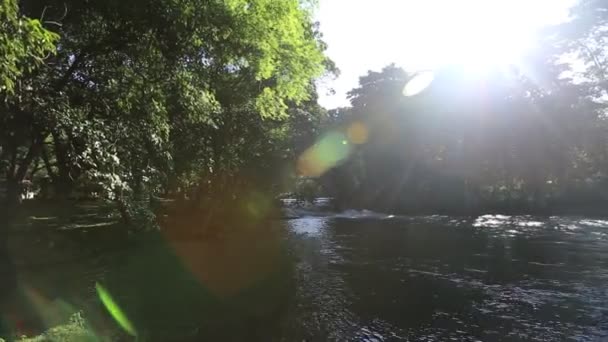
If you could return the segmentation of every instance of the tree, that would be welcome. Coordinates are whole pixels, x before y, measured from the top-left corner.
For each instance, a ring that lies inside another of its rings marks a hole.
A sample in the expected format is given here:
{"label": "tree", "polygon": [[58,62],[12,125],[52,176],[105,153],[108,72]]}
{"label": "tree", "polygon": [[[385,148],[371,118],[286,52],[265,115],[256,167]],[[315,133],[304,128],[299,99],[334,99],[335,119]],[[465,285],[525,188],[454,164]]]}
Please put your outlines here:
{"label": "tree", "polygon": [[127,2],[121,1],[96,2],[40,0],[23,0],[20,7],[24,15],[33,16],[43,14],[49,29],[59,36],[56,55],[45,60],[45,66],[26,76],[14,94],[5,97],[2,118],[13,118],[10,132],[2,125],[3,137],[15,136],[19,139],[2,139],[3,149],[10,148],[12,154],[3,156],[4,161],[17,160],[26,174],[11,181],[17,184],[38,167],[51,179],[59,194],[69,196],[78,184],[97,184],[106,197],[119,200],[145,198],[149,193],[190,192],[220,175],[228,178],[228,169],[241,167],[242,154],[235,151],[235,146],[250,146],[260,135],[239,137],[257,126],[259,134],[270,131],[271,122],[283,120],[314,93],[313,80],[331,65],[323,54],[324,46],[307,9],[297,1],[241,0],[203,2],[191,0],[177,2],[165,0]]}
{"label": "tree", "polygon": [[[19,186],[28,172],[28,167],[36,157],[37,149],[32,142],[40,138],[31,134],[31,127],[25,129],[21,123],[28,121],[29,112],[27,106],[16,109],[14,104],[24,102],[21,91],[27,88],[26,78],[32,75],[43,62],[47,58],[54,53],[57,35],[43,28],[40,21],[23,16],[19,11],[16,0],[3,0],[0,4],[0,100],[4,100],[0,106],[0,167],[7,182],[7,196],[13,203],[21,197],[21,190]],[[31,126],[37,125],[33,121]]]}
{"label": "tree", "polygon": [[324,182],[345,205],[372,208],[388,211],[452,211],[493,209],[512,210],[539,210],[573,195],[572,190],[594,174],[594,162],[584,162],[584,156],[590,156],[597,142],[589,143],[588,138],[597,134],[599,104],[589,95],[587,87],[562,77],[563,67],[549,62],[552,58],[538,58],[534,74],[525,73],[522,69],[500,70],[482,75],[471,75],[458,65],[445,67],[435,72],[433,83],[421,93],[412,97],[403,96],[403,88],[414,76],[392,65],[379,72],[371,72],[360,78],[360,86],[349,93],[353,108],[340,111],[341,122],[336,129],[346,131],[356,123],[364,126],[369,136],[364,143],[356,146],[349,160],[323,175]]}

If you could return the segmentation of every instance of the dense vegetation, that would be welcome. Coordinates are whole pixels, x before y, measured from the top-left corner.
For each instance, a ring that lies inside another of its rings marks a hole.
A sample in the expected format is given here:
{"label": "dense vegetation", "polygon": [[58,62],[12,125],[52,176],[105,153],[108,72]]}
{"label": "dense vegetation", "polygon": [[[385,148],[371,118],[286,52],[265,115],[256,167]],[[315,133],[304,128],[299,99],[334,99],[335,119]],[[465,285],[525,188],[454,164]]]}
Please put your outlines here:
{"label": "dense vegetation", "polygon": [[325,47],[316,26],[311,20],[312,2],[295,0],[225,1],[100,1],[2,0],[0,11],[2,20],[0,74],[0,169],[5,180],[6,198],[11,205],[19,202],[26,188],[35,188],[39,198],[94,197],[116,201],[127,218],[137,199],[147,200],[152,195],[195,200],[195,206],[214,200],[234,200],[249,188],[279,191],[292,174],[285,162],[311,141],[315,125],[324,111],[316,104],[314,79],[335,68],[323,54]]}

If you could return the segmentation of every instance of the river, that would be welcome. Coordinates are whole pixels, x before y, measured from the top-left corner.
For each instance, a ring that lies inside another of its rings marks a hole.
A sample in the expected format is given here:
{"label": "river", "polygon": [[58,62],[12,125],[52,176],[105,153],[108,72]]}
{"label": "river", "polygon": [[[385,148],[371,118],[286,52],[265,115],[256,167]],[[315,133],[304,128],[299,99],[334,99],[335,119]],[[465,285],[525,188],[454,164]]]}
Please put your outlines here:
{"label": "river", "polygon": [[298,321],[311,340],[348,340],[371,341],[399,340],[512,341],[602,340],[608,337],[608,221],[575,217],[543,217],[488,215],[472,218],[441,216],[401,217],[352,211],[338,215],[301,217],[287,221],[297,256],[297,297],[301,303]]}
{"label": "river", "polygon": [[449,340],[460,341],[551,341],[564,340],[591,341],[608,340],[608,220],[588,217],[547,217],[488,215],[475,217],[425,216],[399,216],[363,211],[332,212],[291,209],[286,218],[266,224],[262,230],[251,230],[229,243],[160,237],[162,248],[140,247],[119,252],[90,251],[85,239],[63,238],[62,251],[80,260],[46,267],[20,267],[20,287],[28,289],[29,297],[45,298],[45,305],[61,303],[63,307],[84,308],[86,317],[98,322],[97,327],[108,327],[108,318],[95,294],[94,282],[103,283],[148,340],[349,341]]}

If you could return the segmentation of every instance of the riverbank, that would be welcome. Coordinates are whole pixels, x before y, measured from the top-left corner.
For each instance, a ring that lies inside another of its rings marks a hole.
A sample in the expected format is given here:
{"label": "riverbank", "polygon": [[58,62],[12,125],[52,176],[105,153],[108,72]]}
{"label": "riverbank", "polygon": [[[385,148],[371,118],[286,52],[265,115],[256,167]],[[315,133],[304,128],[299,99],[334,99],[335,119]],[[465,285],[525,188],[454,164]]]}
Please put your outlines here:
{"label": "riverbank", "polygon": [[[204,226],[200,216],[184,216],[178,221],[185,226],[148,232],[136,231],[124,225],[112,208],[99,203],[75,203],[69,210],[66,204],[35,206],[31,203],[13,214],[6,242],[7,252],[16,269],[16,295],[0,312],[0,317],[12,331],[31,336],[42,334],[50,328],[64,324],[74,313],[82,311],[93,331],[100,336],[126,335],[101,301],[95,285],[102,284],[116,300],[117,304],[130,320],[140,336],[152,340],[173,340],[194,341],[211,338],[241,340],[247,336],[268,336],[282,330],[280,317],[290,305],[285,296],[293,289],[291,261],[282,244],[283,229],[265,220],[252,221],[246,225],[233,226],[235,219],[222,228],[222,234],[212,236],[197,233],[197,227]],[[242,327],[234,331],[230,326]],[[167,224],[178,224],[174,219]]]}

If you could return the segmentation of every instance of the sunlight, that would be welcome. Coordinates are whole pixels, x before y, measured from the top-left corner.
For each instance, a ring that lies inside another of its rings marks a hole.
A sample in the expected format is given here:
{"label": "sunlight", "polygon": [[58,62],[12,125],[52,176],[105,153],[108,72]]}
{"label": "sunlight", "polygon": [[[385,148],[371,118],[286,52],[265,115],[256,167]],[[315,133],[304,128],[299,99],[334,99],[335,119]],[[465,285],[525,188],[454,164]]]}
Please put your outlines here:
{"label": "sunlight", "polygon": [[535,1],[513,0],[488,0],[432,1],[418,1],[412,9],[415,14],[407,18],[411,21],[406,35],[410,36],[413,31],[412,44],[404,45],[401,54],[418,68],[434,68],[447,64],[461,64],[469,68],[482,71],[494,67],[517,65],[529,49],[534,46],[537,32],[543,27],[561,22],[567,18],[569,8],[572,4],[572,0],[541,0]]}
{"label": "sunlight", "polygon": [[429,71],[425,71],[427,72],[422,72],[418,73],[411,78],[407,83],[404,88],[403,93],[406,96],[412,96],[417,94],[421,92],[425,89],[431,84],[434,79],[434,73]]}
{"label": "sunlight", "polygon": [[536,46],[536,33],[541,29],[567,20],[570,8],[575,4],[576,0],[406,0],[320,0],[320,9],[316,16],[320,23],[324,41],[328,44],[327,54],[340,68],[340,76],[334,80],[325,80],[321,87],[320,103],[327,108],[334,108],[348,105],[346,93],[357,84],[358,78],[369,70],[379,70],[392,62],[410,72],[425,70],[433,70],[445,65],[462,64],[473,71],[487,71],[488,67],[517,65],[531,47]]}

